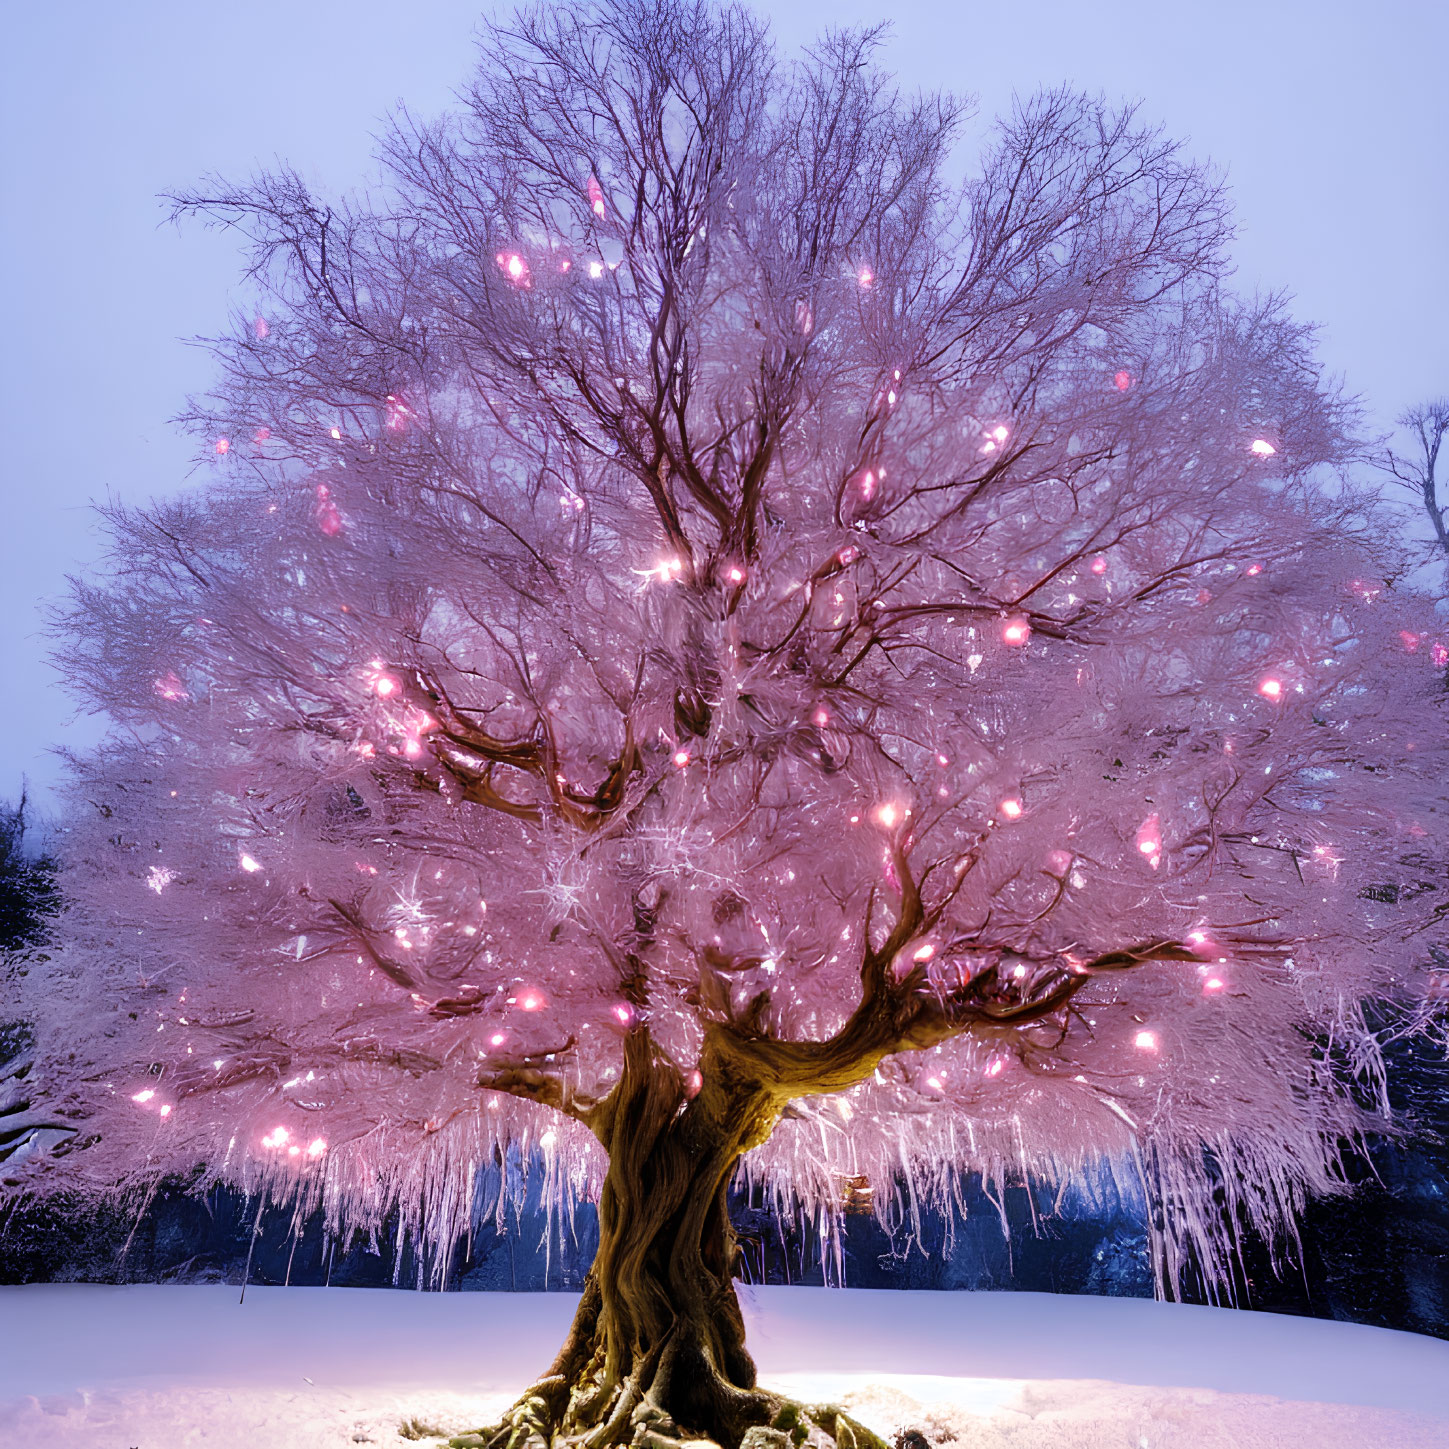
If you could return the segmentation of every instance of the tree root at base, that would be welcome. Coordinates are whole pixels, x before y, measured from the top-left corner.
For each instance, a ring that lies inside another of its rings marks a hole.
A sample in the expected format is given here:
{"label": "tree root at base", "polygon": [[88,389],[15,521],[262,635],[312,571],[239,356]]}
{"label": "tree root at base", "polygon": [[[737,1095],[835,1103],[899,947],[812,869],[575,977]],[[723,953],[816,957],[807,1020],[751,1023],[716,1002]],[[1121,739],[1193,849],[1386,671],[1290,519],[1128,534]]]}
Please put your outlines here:
{"label": "tree root at base", "polygon": [[758,1389],[739,1394],[741,1417],[753,1421],[736,1434],[711,1434],[680,1423],[644,1398],[626,1418],[616,1415],[587,1431],[562,1433],[557,1426],[557,1406],[565,1386],[559,1377],[544,1379],[525,1392],[500,1423],[448,1439],[451,1449],[600,1449],[768,1449],[891,1449],[885,1440],[833,1405],[809,1405]]}

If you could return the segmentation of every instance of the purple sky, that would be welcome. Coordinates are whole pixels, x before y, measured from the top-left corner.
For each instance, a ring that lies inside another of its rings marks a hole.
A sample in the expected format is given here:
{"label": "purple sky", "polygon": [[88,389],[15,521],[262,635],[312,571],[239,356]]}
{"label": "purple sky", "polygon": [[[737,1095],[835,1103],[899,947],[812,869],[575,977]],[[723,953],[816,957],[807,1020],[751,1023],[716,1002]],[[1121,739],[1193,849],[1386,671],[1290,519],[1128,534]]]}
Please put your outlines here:
{"label": "purple sky", "polygon": [[[345,190],[365,177],[375,122],[401,97],[420,114],[440,110],[471,65],[477,2],[432,0],[415,7],[369,0],[255,0],[225,7],[187,0],[135,0],[130,5],[28,5],[10,11],[0,61],[0,270],[9,285],[1,366],[6,428],[0,470],[7,525],[0,537],[0,647],[5,707],[0,714],[0,800],[17,794],[24,775],[43,804],[59,769],[48,747],[93,739],[43,664],[37,600],[59,594],[65,574],[91,566],[98,548],[86,504],[108,492],[138,501],[183,487],[191,448],[165,421],[209,381],[208,359],[181,340],[222,328],[237,284],[238,254],[224,236],[166,227],[157,194],[214,171],[241,177],[281,156],[326,191]],[[1449,293],[1444,285],[1449,206],[1442,165],[1449,115],[1442,59],[1449,50],[1449,8],[1422,0],[1212,0],[1015,1],[993,5],[797,0],[763,5],[786,49],[810,39],[824,23],[895,22],[884,60],[909,86],[946,86],[980,96],[979,128],[1018,92],[1060,82],[1144,101],[1144,112],[1229,171],[1240,222],[1239,286],[1292,289],[1300,315],[1324,324],[1324,354],[1384,428],[1405,404],[1449,390]]]}

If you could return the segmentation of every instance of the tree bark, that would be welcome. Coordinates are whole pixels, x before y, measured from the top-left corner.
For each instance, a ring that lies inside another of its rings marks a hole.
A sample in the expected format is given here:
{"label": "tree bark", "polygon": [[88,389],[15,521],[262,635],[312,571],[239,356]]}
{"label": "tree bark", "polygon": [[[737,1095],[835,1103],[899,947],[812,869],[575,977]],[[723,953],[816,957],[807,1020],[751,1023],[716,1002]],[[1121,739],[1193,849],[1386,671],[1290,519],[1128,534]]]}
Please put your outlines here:
{"label": "tree bark", "polygon": [[785,1103],[778,1086],[754,1078],[748,1055],[732,1049],[729,1036],[711,1033],[701,1061],[701,1087],[691,1100],[675,1067],[655,1051],[645,1030],[630,1032],[621,1083],[589,1121],[610,1154],[599,1206],[600,1244],[569,1335],[548,1373],[522,1397],[502,1424],[452,1442],[496,1449],[537,1449],[566,1440],[589,1449],[625,1444],[661,1449],[689,1440],[705,1440],[736,1449],[750,1430],[752,1441],[787,1448],[815,1429],[854,1449],[881,1442],[833,1408],[804,1408],[758,1388],[733,1281],[738,1251],[727,1209],[727,1192],[742,1154],[767,1139]]}

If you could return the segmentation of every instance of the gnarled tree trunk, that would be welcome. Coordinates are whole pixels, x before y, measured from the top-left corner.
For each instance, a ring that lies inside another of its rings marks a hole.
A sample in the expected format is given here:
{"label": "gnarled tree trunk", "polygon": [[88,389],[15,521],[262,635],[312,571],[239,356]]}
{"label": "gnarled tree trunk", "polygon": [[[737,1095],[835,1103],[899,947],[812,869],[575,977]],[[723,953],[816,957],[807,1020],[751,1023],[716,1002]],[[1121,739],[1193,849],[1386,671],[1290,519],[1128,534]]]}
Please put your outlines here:
{"label": "gnarled tree trunk", "polygon": [[737,1255],[726,1195],[741,1156],[768,1137],[784,1103],[779,1087],[754,1078],[748,1058],[720,1036],[706,1041],[699,1092],[691,1100],[676,1069],[657,1054],[642,1030],[630,1034],[621,1085],[590,1118],[611,1158],[599,1205],[600,1245],[569,1335],[550,1371],[522,1397],[501,1425],[452,1441],[498,1449],[538,1449],[564,1439],[593,1449],[628,1444],[664,1449],[683,1440],[707,1440],[735,1449],[752,1429],[752,1441],[799,1444],[814,1427],[852,1449],[881,1442],[833,1408],[804,1408],[758,1388],[732,1279]]}

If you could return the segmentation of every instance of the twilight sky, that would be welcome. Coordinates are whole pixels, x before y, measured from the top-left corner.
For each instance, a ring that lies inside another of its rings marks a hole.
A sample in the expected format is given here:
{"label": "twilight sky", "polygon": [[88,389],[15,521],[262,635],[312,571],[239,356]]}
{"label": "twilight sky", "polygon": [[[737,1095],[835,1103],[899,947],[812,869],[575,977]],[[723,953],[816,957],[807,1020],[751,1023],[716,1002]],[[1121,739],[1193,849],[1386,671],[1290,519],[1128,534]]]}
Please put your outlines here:
{"label": "twilight sky", "polygon": [[[213,171],[240,177],[283,157],[325,192],[349,189],[367,176],[371,131],[399,98],[422,115],[440,110],[470,67],[479,0],[250,0],[224,5],[181,0],[14,6],[0,53],[0,275],[8,282],[0,386],[6,424],[0,471],[6,526],[0,534],[0,800],[16,796],[25,777],[42,807],[60,770],[49,747],[94,740],[44,663],[37,602],[61,592],[65,575],[92,567],[99,547],[86,505],[107,493],[138,502],[185,486],[192,446],[165,421],[210,379],[209,360],[183,340],[222,329],[237,284],[238,253],[225,236],[167,226],[157,195]],[[1144,102],[1144,113],[1227,170],[1239,213],[1238,286],[1292,290],[1299,315],[1324,324],[1323,353],[1383,429],[1404,405],[1449,390],[1449,294],[1445,286],[1449,207],[1443,153],[1449,135],[1448,6],[1421,0],[1001,0],[991,5],[932,0],[760,0],[787,51],[810,39],[823,24],[894,21],[884,60],[908,86],[947,87],[980,97],[973,136],[1019,92],[1062,82]]]}

